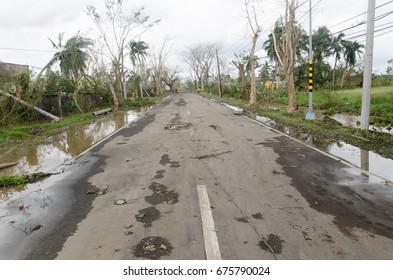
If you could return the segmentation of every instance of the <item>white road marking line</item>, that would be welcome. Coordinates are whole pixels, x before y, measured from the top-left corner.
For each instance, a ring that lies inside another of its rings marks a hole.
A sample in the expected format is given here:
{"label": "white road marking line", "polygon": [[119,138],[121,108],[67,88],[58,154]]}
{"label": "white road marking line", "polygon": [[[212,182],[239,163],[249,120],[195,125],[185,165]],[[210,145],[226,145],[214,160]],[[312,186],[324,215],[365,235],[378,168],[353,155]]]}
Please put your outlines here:
{"label": "white road marking line", "polygon": [[198,185],[197,188],[201,214],[203,230],[204,239],[205,247],[205,251],[207,260],[221,260],[221,256],[216,232],[210,204],[207,191],[205,185]]}

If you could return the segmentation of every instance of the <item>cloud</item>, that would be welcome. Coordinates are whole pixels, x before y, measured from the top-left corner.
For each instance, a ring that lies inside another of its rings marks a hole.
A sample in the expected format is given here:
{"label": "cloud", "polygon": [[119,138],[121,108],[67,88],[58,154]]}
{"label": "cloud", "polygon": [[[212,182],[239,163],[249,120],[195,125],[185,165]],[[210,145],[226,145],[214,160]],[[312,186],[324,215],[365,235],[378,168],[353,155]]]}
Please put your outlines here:
{"label": "cloud", "polygon": [[[160,44],[165,37],[171,37],[175,53],[179,54],[187,46],[208,42],[217,42],[223,44],[222,53],[223,58],[229,59],[233,54],[249,48],[251,42],[249,29],[245,16],[243,0],[129,0],[126,12],[141,6],[146,6],[145,14],[150,16],[152,20],[161,19],[161,23],[145,33],[140,39],[152,44]],[[104,10],[104,0],[4,0],[1,5],[0,14],[0,48],[13,48],[47,50],[51,50],[52,46],[47,37],[56,39],[59,32],[66,32],[65,39],[75,34],[79,31],[94,38],[97,32],[88,16],[84,12],[87,5],[92,4],[102,11]],[[363,12],[367,8],[364,1],[354,0],[346,0],[344,6],[342,0],[321,1],[313,13],[314,29],[322,25],[331,26]],[[282,0],[271,0],[267,1],[253,1],[256,5],[259,18],[264,31],[257,45],[259,49],[273,25],[284,9]],[[43,66],[54,53],[16,51],[0,49],[0,60],[17,63],[33,63],[38,66]],[[392,34],[388,34],[376,39],[375,67],[391,58],[389,48]],[[301,21],[308,32],[308,5],[303,5],[299,11],[298,15],[304,15]],[[356,23],[355,19],[331,30],[335,32]],[[392,10],[393,3],[377,10],[377,15]],[[179,55],[173,55],[175,65],[179,60]],[[320,2],[314,0],[312,4]]]}
{"label": "cloud", "polygon": [[33,0],[17,0],[15,1],[4,1],[4,2],[0,11],[0,24],[1,28],[11,30],[18,30],[22,28],[43,28],[58,23],[67,24],[77,20],[81,16],[82,10],[80,1],[72,0],[67,1]]}

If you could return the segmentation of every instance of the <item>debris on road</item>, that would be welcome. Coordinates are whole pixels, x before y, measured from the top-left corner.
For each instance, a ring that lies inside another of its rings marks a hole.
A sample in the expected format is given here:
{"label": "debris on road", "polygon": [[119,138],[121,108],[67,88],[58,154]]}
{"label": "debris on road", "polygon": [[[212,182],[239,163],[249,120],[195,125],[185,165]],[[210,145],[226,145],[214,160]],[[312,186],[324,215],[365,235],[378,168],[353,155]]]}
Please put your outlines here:
{"label": "debris on road", "polygon": [[232,153],[232,151],[227,151],[225,152],[218,153],[212,154],[204,155],[192,157],[191,158],[195,159],[199,159],[199,160],[203,159],[218,158],[220,156],[225,154]]}
{"label": "debris on road", "polygon": [[270,251],[275,254],[281,254],[282,252],[283,247],[283,243],[285,243],[285,241],[281,239],[278,235],[272,234],[270,234],[267,240],[261,240],[258,244],[258,245],[262,250],[266,251]]}
{"label": "debris on road", "polygon": [[153,194],[149,196],[145,196],[145,201],[153,205],[162,204],[160,203],[167,204],[174,204],[178,202],[179,200],[179,194],[173,190],[168,190],[168,187],[165,186],[156,182],[152,182],[152,183],[149,187],[149,189],[153,191]]}
{"label": "debris on road", "polygon": [[123,205],[129,203],[124,199],[118,199],[114,201],[114,204],[117,205]]}
{"label": "debris on road", "polygon": [[157,236],[155,237],[148,237],[141,240],[134,248],[133,253],[135,257],[156,260],[158,259],[162,256],[166,256],[170,255],[173,248],[171,244],[165,239],[161,237]]}

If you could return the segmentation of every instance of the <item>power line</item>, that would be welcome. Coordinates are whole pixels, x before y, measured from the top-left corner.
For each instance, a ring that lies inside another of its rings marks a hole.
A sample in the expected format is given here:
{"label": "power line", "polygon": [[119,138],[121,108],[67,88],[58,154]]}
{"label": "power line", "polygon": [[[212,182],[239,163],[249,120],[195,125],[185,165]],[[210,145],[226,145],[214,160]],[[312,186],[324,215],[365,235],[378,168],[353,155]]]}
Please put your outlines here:
{"label": "power line", "polygon": [[[252,44],[252,42],[247,42],[244,40],[242,41],[246,43],[239,48],[236,48],[234,52],[235,54],[238,53],[239,53]],[[260,37],[266,33],[271,31],[271,30],[276,24],[276,22],[273,24],[262,32],[261,31]],[[296,7],[297,9],[299,8],[308,2],[310,0],[306,0]],[[234,48],[232,47],[236,45],[240,42],[237,42],[229,48],[228,48],[224,51],[227,52],[232,49]],[[319,0],[319,2],[315,4],[314,5],[312,8],[313,11],[322,1],[323,0]],[[230,58],[234,54],[230,54],[222,58],[225,60]],[[302,16],[298,19],[298,21],[306,15],[307,15],[309,11],[305,12],[304,12]]]}
{"label": "power line", "polygon": [[[338,23],[332,26],[328,27],[328,29],[331,29],[337,26],[347,22],[363,15],[367,14],[367,11],[366,11],[364,12],[363,12],[348,19]],[[376,9],[378,9],[391,3],[393,3],[393,0],[389,1],[376,7]]]}
{"label": "power line", "polygon": [[393,32],[393,30],[392,30],[385,32],[374,37],[374,38],[381,37],[382,36]]}
{"label": "power line", "polygon": [[[333,35],[337,35],[335,34],[343,33],[345,31],[353,29],[363,25],[367,22],[363,21],[361,22],[356,25],[349,27],[345,29],[343,29],[334,33],[331,34]],[[391,11],[376,17],[374,21],[375,21],[375,22],[380,20],[392,14],[393,14],[393,11]],[[347,34],[346,36],[348,36]]]}
{"label": "power line", "polygon": [[[374,33],[380,32],[388,29],[393,28],[393,24],[389,26],[384,28],[379,29],[374,31]],[[352,40],[358,38],[363,37],[367,34],[365,33],[363,33],[363,34],[351,37],[346,40]]]}
{"label": "power line", "polygon": [[0,47],[1,50],[7,50],[18,51],[35,52],[47,52],[54,53],[57,51],[50,50],[46,50],[30,49],[14,48]]}

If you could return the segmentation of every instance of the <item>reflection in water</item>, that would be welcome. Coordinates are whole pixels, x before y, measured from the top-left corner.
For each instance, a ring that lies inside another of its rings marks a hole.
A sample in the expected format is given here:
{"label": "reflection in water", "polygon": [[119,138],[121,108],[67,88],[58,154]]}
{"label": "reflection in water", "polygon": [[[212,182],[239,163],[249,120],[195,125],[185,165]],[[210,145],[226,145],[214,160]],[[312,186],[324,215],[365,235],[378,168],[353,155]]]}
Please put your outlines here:
{"label": "reflection in water", "polygon": [[[327,152],[345,160],[384,179],[393,182],[393,173],[391,172],[393,169],[393,160],[385,158],[373,152],[369,152],[341,141],[332,143],[329,139],[317,137],[314,135],[308,133],[304,133],[292,127],[279,124],[268,118],[256,115],[255,119],[292,137],[300,140],[308,144],[327,151]],[[356,116],[351,120],[356,122]]]}
{"label": "reflection in water", "polygon": [[94,120],[92,123],[85,125],[76,124],[68,127],[58,134],[47,139],[47,143],[36,146],[24,146],[6,153],[5,155],[0,158],[0,163],[18,162],[18,165],[2,170],[0,170],[0,176],[41,172],[48,172],[62,164],[70,160],[92,146],[95,143],[134,120],[146,110],[140,112],[130,111],[123,113],[113,114],[103,118]]}
{"label": "reflection in water", "polygon": [[[369,171],[369,151],[368,151],[361,149],[360,152],[361,164],[361,168],[364,170]],[[366,173],[362,173],[363,176],[368,179],[369,177],[370,176]]]}
{"label": "reflection in water", "polygon": [[363,169],[368,170],[372,173],[385,179],[393,182],[393,173],[391,172],[393,169],[393,160],[385,158],[373,152],[363,151],[359,148],[344,142],[338,142],[330,145],[327,149],[328,152],[338,157],[342,158],[351,163]]}
{"label": "reflection in water", "polygon": [[361,168],[365,170],[369,171],[369,151],[361,149],[360,151],[361,155]]}
{"label": "reflection in water", "polygon": [[[334,114],[336,115],[331,116],[331,118],[339,122],[344,126],[347,126],[351,127],[360,128],[361,116],[356,116],[348,114]],[[392,134],[393,134],[393,129],[385,127],[377,127],[370,125],[369,129],[385,133]]]}

